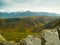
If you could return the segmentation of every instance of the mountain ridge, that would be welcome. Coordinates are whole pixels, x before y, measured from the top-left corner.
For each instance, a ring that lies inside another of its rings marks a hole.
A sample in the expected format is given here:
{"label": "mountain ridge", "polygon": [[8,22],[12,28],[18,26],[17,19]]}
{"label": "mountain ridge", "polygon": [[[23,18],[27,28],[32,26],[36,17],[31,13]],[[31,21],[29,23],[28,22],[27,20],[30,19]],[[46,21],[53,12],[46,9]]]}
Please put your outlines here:
{"label": "mountain ridge", "polygon": [[5,12],[0,12],[0,18],[14,18],[23,17],[36,16],[58,16],[58,18],[60,14],[53,13],[45,12],[33,12],[29,11],[26,11],[22,12],[9,12],[11,13]]}

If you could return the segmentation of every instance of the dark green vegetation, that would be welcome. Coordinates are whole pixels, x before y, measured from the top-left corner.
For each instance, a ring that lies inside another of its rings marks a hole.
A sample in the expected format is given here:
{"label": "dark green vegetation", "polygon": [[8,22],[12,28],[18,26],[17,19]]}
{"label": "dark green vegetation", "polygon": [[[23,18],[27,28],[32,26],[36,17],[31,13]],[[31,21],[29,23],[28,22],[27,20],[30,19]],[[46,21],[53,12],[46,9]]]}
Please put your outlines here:
{"label": "dark green vegetation", "polygon": [[55,28],[58,23],[56,22],[60,22],[58,21],[60,20],[55,17],[45,16],[32,16],[32,17],[18,18],[10,18],[4,19],[0,19],[0,32],[7,40],[11,40],[18,41],[21,39],[25,38],[28,34],[34,34],[35,35],[40,33],[37,33],[41,30],[45,29],[46,28],[50,28],[48,29],[52,28],[50,27]]}

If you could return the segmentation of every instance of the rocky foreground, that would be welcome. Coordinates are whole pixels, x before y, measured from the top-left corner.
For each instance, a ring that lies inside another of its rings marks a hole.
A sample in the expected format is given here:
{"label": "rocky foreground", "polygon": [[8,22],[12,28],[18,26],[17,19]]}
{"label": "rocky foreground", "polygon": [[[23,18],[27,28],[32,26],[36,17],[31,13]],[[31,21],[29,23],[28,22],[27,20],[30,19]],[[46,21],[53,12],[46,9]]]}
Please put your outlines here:
{"label": "rocky foreground", "polygon": [[0,45],[60,45],[59,34],[57,30],[55,29],[44,29],[46,30],[42,30],[39,35],[34,36],[36,35],[29,35],[25,38],[23,40],[19,40],[21,41],[16,43],[13,41],[8,41],[5,39],[4,38],[1,34],[0,37]]}

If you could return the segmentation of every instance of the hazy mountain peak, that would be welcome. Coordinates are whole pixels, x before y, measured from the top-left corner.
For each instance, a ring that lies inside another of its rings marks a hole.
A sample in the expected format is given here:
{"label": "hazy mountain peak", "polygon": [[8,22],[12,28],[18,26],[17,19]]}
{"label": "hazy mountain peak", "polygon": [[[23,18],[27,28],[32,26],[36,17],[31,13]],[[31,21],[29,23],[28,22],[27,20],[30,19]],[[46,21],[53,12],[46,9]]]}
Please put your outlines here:
{"label": "hazy mountain peak", "polygon": [[33,16],[59,16],[59,14],[46,12],[32,12],[28,10],[29,11],[17,12],[8,12],[10,13],[6,12],[0,12],[0,18],[11,18],[20,17]]}

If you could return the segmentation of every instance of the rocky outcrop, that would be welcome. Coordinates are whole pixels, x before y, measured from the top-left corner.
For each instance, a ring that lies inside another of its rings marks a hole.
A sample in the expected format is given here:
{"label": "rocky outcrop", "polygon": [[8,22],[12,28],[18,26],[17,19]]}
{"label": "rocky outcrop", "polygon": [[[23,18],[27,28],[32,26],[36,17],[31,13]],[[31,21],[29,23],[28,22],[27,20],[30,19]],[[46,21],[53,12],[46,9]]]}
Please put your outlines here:
{"label": "rocky outcrop", "polygon": [[25,38],[26,44],[27,45],[60,45],[60,42],[57,30],[56,29],[52,30],[48,30],[50,29],[46,30],[48,29],[41,31],[41,34],[37,36],[28,35],[26,39]]}
{"label": "rocky outcrop", "polygon": [[28,35],[26,39],[25,38],[26,44],[27,45],[41,45],[41,39],[40,39],[37,37],[31,36],[33,35]]}
{"label": "rocky outcrop", "polygon": [[0,42],[5,41],[7,40],[0,34]]}
{"label": "rocky outcrop", "polygon": [[42,35],[41,37],[46,40],[46,41],[45,45],[60,45],[60,40],[59,39],[57,30],[43,30]]}
{"label": "rocky outcrop", "polygon": [[[42,30],[39,35],[29,35],[25,38],[22,40],[19,41],[21,42],[16,43],[12,41],[6,41],[4,40],[6,39],[2,38],[4,41],[2,42],[0,42],[0,45],[60,45],[60,42],[58,32],[56,29],[44,29],[46,30]],[[0,41],[1,41],[1,37],[3,36],[0,36]]]}

